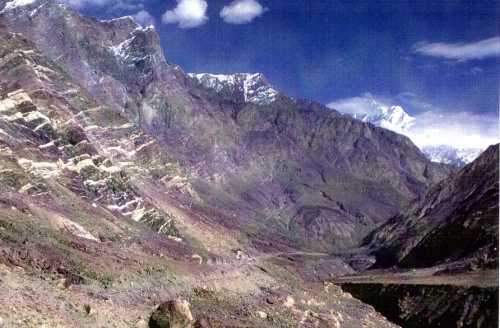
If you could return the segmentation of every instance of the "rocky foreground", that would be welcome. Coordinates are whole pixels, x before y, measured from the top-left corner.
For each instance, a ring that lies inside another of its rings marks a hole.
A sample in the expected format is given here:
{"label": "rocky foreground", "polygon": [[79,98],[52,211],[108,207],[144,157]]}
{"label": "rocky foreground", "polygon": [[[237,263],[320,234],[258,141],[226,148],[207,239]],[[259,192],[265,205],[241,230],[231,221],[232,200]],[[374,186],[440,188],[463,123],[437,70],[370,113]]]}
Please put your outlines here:
{"label": "rocky foreground", "polygon": [[[155,29],[141,27],[128,17],[104,22],[85,17],[51,0],[21,1],[0,1],[0,326],[9,327],[382,327],[396,327],[370,305],[361,302],[330,281],[332,276],[353,275],[360,268],[353,259],[359,255],[360,262],[372,263],[375,254],[356,248],[390,218],[401,214],[416,200],[424,199],[429,188],[448,176],[454,169],[430,162],[406,137],[347,117],[313,102],[293,100],[266,85],[261,75],[252,75],[259,83],[254,90],[236,85],[213,89],[208,80],[193,78],[165,60]],[[248,83],[249,76],[240,74],[235,83]]]}

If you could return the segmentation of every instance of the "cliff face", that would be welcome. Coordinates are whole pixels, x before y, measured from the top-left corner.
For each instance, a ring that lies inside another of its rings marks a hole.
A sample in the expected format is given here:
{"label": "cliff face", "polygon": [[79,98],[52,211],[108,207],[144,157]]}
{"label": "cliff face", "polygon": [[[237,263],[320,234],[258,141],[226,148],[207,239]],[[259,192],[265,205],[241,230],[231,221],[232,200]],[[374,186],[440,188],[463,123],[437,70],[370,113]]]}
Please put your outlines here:
{"label": "cliff face", "polygon": [[416,204],[408,213],[393,218],[373,234],[371,242],[380,265],[398,264],[407,267],[421,267],[430,266],[445,262],[462,261],[467,262],[470,268],[495,268],[498,264],[497,248],[498,240],[498,205],[499,201],[498,188],[499,172],[498,174],[499,148],[496,144],[488,148],[479,158],[456,173],[432,187],[420,203]]}

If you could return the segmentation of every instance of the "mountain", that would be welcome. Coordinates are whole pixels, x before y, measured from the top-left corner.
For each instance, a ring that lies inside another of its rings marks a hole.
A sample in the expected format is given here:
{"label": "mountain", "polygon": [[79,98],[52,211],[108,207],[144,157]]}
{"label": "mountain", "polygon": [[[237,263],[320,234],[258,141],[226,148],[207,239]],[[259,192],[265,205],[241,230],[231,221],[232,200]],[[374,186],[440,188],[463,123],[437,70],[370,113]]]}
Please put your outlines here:
{"label": "mountain", "polygon": [[497,246],[498,242],[499,166],[499,145],[490,147],[474,161],[430,189],[422,200],[413,206],[407,213],[394,217],[381,227],[375,231],[371,239],[371,243],[377,258],[378,265],[391,265],[395,264],[405,267],[427,267],[445,263],[458,262],[463,266],[474,269],[485,268],[494,268],[498,266]]}
{"label": "mountain", "polygon": [[[144,131],[159,144],[159,151],[180,169],[177,173],[185,182],[185,187],[175,196],[207,213],[220,213],[212,218],[231,229],[251,231],[250,242],[267,244],[267,240],[273,240],[285,247],[300,244],[320,250],[346,249],[357,245],[371,229],[402,209],[412,200],[421,196],[426,188],[447,175],[446,169],[427,160],[408,138],[346,117],[313,102],[295,100],[277,96],[275,101],[268,104],[245,101],[245,87],[257,81],[258,91],[264,81],[261,75],[236,75],[233,84],[226,83],[228,90],[241,92],[239,97],[223,96],[186,75],[179,67],[165,61],[155,29],[139,27],[129,17],[103,22],[80,16],[63,6],[47,1],[36,1],[20,8],[25,14],[8,11],[3,17],[9,29],[24,35],[50,59],[54,61],[89,93],[100,104],[108,106]],[[164,163],[159,162],[148,168],[164,179]],[[252,88],[247,88],[247,100],[253,99]],[[50,28],[54,37],[47,38],[44,31]],[[205,81],[215,81],[205,76]]]}
{"label": "mountain", "polygon": [[268,105],[275,101],[278,95],[278,93],[269,83],[262,74],[258,73],[253,74],[245,73],[241,73],[229,75],[219,75],[203,73],[197,74],[192,73],[188,75],[194,79],[204,87],[215,90],[221,98],[225,96],[234,101],[247,102],[262,105]]}
{"label": "mountain", "polygon": [[[407,136],[413,138],[423,127],[418,125],[418,119],[408,114],[401,106],[395,105],[389,106],[374,99],[366,99],[371,109],[369,113],[357,114],[348,114],[360,120]],[[440,141],[436,141],[436,144],[420,145],[421,151],[433,162],[447,164],[457,167],[462,167],[476,159],[484,149],[476,148],[458,148],[453,146],[440,144]],[[439,136],[435,138],[439,140]]]}

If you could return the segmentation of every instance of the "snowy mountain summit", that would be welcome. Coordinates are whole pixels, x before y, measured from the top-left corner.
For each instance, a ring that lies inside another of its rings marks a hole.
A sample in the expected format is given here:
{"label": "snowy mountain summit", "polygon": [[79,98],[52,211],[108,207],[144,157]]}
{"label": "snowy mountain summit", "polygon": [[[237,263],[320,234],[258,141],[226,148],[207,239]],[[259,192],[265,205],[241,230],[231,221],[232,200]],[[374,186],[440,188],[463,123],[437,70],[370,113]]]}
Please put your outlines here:
{"label": "snowy mountain summit", "polygon": [[227,75],[203,73],[197,74],[191,73],[189,76],[205,87],[216,91],[219,95],[233,98],[246,103],[252,103],[262,105],[266,105],[275,101],[279,92],[273,88],[261,73],[257,73],[253,74],[249,73],[239,73]]}
{"label": "snowy mountain summit", "polygon": [[427,158],[434,162],[443,163],[461,167],[473,161],[479,156],[483,149],[479,148],[470,148],[462,147],[460,148],[449,145],[441,144],[437,136],[435,144],[418,144],[416,136],[421,132],[422,124],[414,117],[409,114],[400,105],[390,105],[382,104],[372,99],[370,103],[371,112],[360,114],[350,114],[355,118],[365,122],[403,134],[413,139]]}
{"label": "snowy mountain summit", "polygon": [[373,102],[374,111],[372,113],[359,115],[354,115],[354,117],[363,121],[400,133],[407,131],[415,124],[416,119],[408,114],[401,106],[390,106],[380,105],[374,101]]}

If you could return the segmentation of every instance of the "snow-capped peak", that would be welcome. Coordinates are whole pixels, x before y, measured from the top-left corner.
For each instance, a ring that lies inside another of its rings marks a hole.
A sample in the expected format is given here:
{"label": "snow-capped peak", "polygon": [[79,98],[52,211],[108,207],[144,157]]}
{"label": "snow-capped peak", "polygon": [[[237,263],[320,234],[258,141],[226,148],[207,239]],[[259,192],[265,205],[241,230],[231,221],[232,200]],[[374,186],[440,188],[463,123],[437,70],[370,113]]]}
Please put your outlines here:
{"label": "snow-capped peak", "polygon": [[[395,105],[388,106],[380,104],[373,99],[372,104],[374,108],[374,112],[356,118],[373,124],[408,136],[412,138],[416,129],[420,128],[416,126],[417,120],[406,112],[401,106]],[[448,145],[443,145],[439,144],[432,145],[421,146],[421,150],[431,161],[436,162],[454,165],[460,167],[465,165],[471,162],[479,156],[483,149],[479,148],[459,148]]]}
{"label": "snow-capped peak", "polygon": [[190,73],[189,76],[197,81],[205,87],[214,90],[218,93],[229,92],[236,97],[241,96],[243,101],[262,105],[271,103],[275,100],[278,93],[267,81],[261,73],[238,73],[229,75],[202,73]]}
{"label": "snow-capped peak", "polygon": [[359,115],[355,115],[355,119],[356,118],[369,123],[401,133],[409,130],[413,126],[415,122],[415,118],[409,115],[401,106],[397,105],[388,106],[384,105],[381,105],[375,101],[372,100],[373,112],[366,114]]}
{"label": "snow-capped peak", "polygon": [[[434,131],[429,134],[428,123],[412,116],[405,111],[403,107],[395,104],[391,104],[386,101],[380,100],[370,96],[360,98],[356,98],[352,101],[348,102],[337,101],[330,104],[330,107],[350,115],[357,119],[377,126],[382,127],[407,136],[415,142],[429,159],[434,162],[444,163],[454,165],[460,167],[473,161],[485,149],[478,147],[458,147],[455,145],[444,144],[439,132]],[[431,140],[420,141],[422,135],[430,136]]]}
{"label": "snow-capped peak", "polygon": [[[365,114],[360,117],[354,117],[361,120],[408,136],[411,138],[416,127],[416,119],[410,115],[399,105],[393,105],[389,106],[380,104],[373,99],[372,104],[374,109],[373,113]],[[471,162],[478,157],[482,150],[479,148],[458,148],[446,145],[429,145],[420,147],[422,151],[430,161],[454,165],[460,167]]]}

